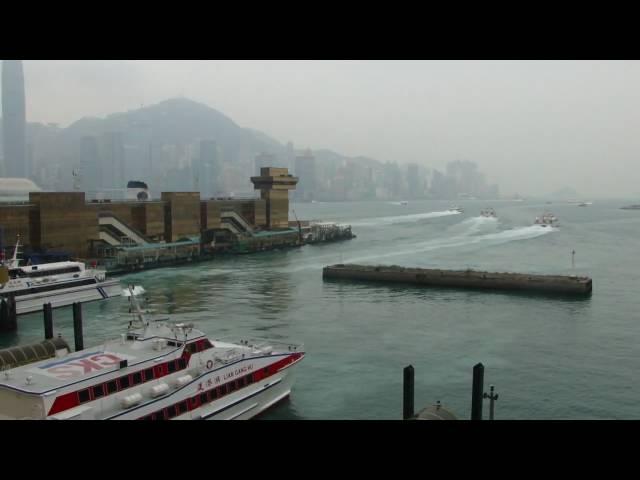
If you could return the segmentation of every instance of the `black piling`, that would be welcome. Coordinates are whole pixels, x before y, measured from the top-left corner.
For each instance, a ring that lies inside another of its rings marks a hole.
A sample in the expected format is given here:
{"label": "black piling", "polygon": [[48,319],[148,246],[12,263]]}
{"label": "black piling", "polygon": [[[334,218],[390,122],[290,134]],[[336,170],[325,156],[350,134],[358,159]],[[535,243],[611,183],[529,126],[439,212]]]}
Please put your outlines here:
{"label": "black piling", "polygon": [[77,302],[73,304],[73,319],[74,331],[75,351],[83,350],[83,343],[82,320],[82,304]]}
{"label": "black piling", "polygon": [[15,297],[11,296],[7,298],[2,300],[0,304],[0,332],[13,332],[17,331],[17,321],[16,304]]}
{"label": "black piling", "polygon": [[8,323],[10,331],[14,332],[17,331],[17,307],[15,297],[12,295],[10,295],[8,300],[9,314],[9,321]]}
{"label": "black piling", "polygon": [[471,416],[471,420],[482,420],[483,399],[484,389],[483,383],[484,381],[484,367],[481,362],[473,366],[473,378],[472,397]]}
{"label": "black piling", "polygon": [[403,390],[403,419],[406,420],[412,418],[414,415],[414,367],[410,365],[405,367],[403,373],[404,373]]}
{"label": "black piling", "polygon": [[8,318],[9,312],[7,300],[3,299],[2,300],[0,304],[0,331],[4,332],[8,331]]}
{"label": "black piling", "polygon": [[44,317],[44,322],[45,340],[53,339],[53,319],[52,308],[51,303],[47,303],[43,305]]}

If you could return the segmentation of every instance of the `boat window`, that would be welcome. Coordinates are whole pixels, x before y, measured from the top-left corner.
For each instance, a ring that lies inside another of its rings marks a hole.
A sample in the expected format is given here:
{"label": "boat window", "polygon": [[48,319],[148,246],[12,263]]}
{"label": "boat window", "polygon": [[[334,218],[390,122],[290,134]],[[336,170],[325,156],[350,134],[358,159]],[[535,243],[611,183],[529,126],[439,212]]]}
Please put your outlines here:
{"label": "boat window", "polygon": [[133,385],[137,385],[141,383],[142,383],[142,376],[141,372],[136,372],[132,375]]}
{"label": "boat window", "polygon": [[119,379],[121,389],[125,389],[129,387],[130,384],[128,376],[124,376]]}
{"label": "boat window", "polygon": [[181,369],[185,369],[186,367],[186,360],[183,358],[179,358],[177,362],[178,362],[178,368]]}
{"label": "boat window", "polygon": [[107,382],[107,387],[108,395],[117,391],[117,384],[115,380],[114,380]]}
{"label": "boat window", "polygon": [[242,388],[244,384],[244,380],[241,378],[240,378],[236,380],[236,389],[238,389]]}
{"label": "boat window", "polygon": [[144,373],[145,373],[145,381],[149,381],[153,379],[154,377],[152,368],[148,368],[150,369],[146,369]]}
{"label": "boat window", "polygon": [[78,392],[79,402],[82,403],[88,402],[90,399],[89,389],[85,389]]}
{"label": "boat window", "polygon": [[173,406],[169,406],[166,410],[168,419],[169,418],[172,418],[176,416],[176,409],[175,405],[171,405]]}
{"label": "boat window", "polygon": [[179,415],[188,411],[188,404],[186,400],[184,400],[177,405],[177,410]]}
{"label": "boat window", "polygon": [[171,373],[175,372],[176,370],[176,363],[172,361],[170,363],[169,361],[167,365],[168,369],[168,372]]}
{"label": "boat window", "polygon": [[253,381],[253,374],[250,374],[246,376],[247,380],[247,384],[249,384],[253,383],[254,379]]}
{"label": "boat window", "polygon": [[208,401],[207,394],[208,393],[204,392],[200,394],[200,403],[203,404],[207,403]]}
{"label": "boat window", "polygon": [[190,343],[185,346],[185,351],[192,354],[196,352],[197,351],[196,344],[194,343]]}
{"label": "boat window", "polygon": [[206,350],[212,348],[213,348],[213,346],[211,342],[207,339],[206,339],[202,342],[203,346],[202,350]]}
{"label": "boat window", "polygon": [[218,397],[218,393],[217,389],[214,389],[210,391],[212,392],[211,393],[210,397],[213,401],[214,400]]}
{"label": "boat window", "polygon": [[227,387],[227,391],[230,393],[234,391],[236,388],[235,382],[233,381],[229,383],[228,383]]}
{"label": "boat window", "polygon": [[217,388],[218,397],[221,397],[225,395],[226,394],[226,390],[225,386],[221,386]]}
{"label": "boat window", "polygon": [[99,398],[103,396],[104,396],[104,392],[103,385],[99,385],[92,387],[93,389],[93,394],[94,398]]}

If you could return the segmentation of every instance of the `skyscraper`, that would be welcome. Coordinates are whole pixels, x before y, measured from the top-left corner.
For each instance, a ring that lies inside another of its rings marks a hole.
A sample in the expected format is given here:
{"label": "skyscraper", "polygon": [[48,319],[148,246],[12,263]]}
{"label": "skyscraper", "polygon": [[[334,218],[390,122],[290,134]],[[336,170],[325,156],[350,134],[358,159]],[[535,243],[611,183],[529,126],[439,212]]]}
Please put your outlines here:
{"label": "skyscraper", "polygon": [[294,192],[297,199],[305,201],[309,201],[314,199],[317,184],[316,179],[316,169],[315,158],[308,148],[303,155],[295,157],[295,175],[299,178],[298,189]]}
{"label": "skyscraper", "polygon": [[254,176],[261,176],[261,169],[265,167],[279,167],[278,162],[275,155],[262,152],[255,157],[254,168]]}
{"label": "skyscraper", "polygon": [[28,173],[26,153],[26,121],[24,79],[22,60],[4,60],[2,66],[2,106],[3,128],[3,142],[5,169],[5,173],[7,177],[25,178]]}
{"label": "skyscraper", "polygon": [[96,170],[101,171],[101,187],[108,189],[122,189],[126,185],[124,165],[125,159],[125,154],[123,134],[120,132],[105,132],[102,136],[101,148],[102,147],[100,158],[101,158],[100,168]]}
{"label": "skyscraper", "polygon": [[80,162],[81,181],[83,189],[88,196],[94,197],[101,186],[100,173],[99,167],[100,163],[97,138],[92,136],[86,136],[81,138],[80,143]]}

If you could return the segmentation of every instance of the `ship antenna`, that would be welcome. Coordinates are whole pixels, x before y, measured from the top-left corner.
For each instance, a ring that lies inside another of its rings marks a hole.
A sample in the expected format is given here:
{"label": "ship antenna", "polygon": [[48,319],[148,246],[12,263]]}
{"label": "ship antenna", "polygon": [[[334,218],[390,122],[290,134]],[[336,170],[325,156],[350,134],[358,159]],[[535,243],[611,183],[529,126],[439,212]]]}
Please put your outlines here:
{"label": "ship antenna", "polygon": [[141,322],[143,326],[147,326],[149,324],[146,320],[143,312],[134,293],[134,289],[133,285],[129,285],[128,288],[130,295],[129,299],[135,310],[135,314],[138,320]]}
{"label": "ship antenna", "polygon": [[17,237],[16,244],[14,250],[13,256],[10,263],[10,267],[18,267],[19,261],[17,257],[18,257],[19,249],[20,243],[19,245],[20,239],[20,234],[18,234]]}

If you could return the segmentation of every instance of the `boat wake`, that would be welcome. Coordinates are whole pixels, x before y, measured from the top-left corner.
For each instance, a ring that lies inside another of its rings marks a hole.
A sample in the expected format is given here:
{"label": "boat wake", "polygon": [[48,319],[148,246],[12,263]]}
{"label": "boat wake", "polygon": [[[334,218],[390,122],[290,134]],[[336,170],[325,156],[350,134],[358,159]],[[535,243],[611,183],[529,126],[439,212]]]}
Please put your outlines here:
{"label": "boat wake", "polygon": [[498,225],[498,219],[494,217],[487,217],[480,216],[469,218],[449,227],[447,231],[454,233],[458,233],[462,235],[474,235],[489,230],[495,230]]}
{"label": "boat wake", "polygon": [[377,261],[381,258],[387,258],[408,255],[412,255],[440,249],[471,246],[475,245],[488,246],[493,246],[514,241],[525,240],[531,239],[554,232],[555,229],[546,228],[536,225],[531,226],[521,227],[497,232],[474,236],[466,235],[462,235],[455,237],[437,239],[412,245],[404,249],[392,252],[379,254],[363,257],[345,259],[345,263],[364,262],[373,260]]}
{"label": "boat wake", "polygon": [[374,226],[389,225],[415,222],[421,220],[461,214],[457,211],[447,210],[445,211],[440,211],[405,215],[382,217],[377,217],[365,219],[359,221],[351,222],[351,226]]}

